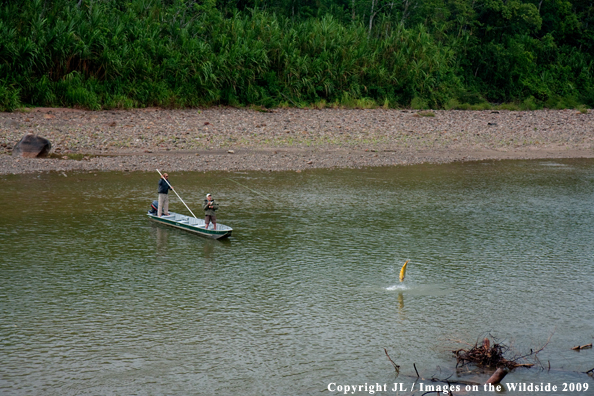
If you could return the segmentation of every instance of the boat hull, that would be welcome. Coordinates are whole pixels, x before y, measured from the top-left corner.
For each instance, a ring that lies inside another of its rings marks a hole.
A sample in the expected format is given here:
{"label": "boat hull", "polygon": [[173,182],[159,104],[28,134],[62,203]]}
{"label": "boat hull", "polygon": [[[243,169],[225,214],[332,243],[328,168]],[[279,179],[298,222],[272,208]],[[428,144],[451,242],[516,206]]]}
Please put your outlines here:
{"label": "boat hull", "polygon": [[206,229],[204,227],[204,220],[194,218],[172,212],[170,212],[170,216],[165,216],[159,217],[153,214],[147,213],[149,219],[161,224],[184,230],[210,239],[221,239],[229,237],[232,233],[232,228],[221,224],[217,224],[217,230],[213,230],[212,228]]}

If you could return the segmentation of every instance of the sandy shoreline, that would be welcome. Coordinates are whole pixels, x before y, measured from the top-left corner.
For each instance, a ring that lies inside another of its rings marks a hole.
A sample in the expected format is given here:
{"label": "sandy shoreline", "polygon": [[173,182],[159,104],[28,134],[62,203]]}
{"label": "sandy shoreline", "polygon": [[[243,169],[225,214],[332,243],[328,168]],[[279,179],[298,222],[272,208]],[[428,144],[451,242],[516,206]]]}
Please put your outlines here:
{"label": "sandy shoreline", "polygon": [[[82,110],[37,108],[28,112],[0,113],[0,174],[15,174],[50,171],[149,171],[160,168],[170,171],[251,170],[301,170],[313,168],[349,168],[494,159],[594,158],[594,111],[584,114],[574,110],[546,110],[526,112],[496,111],[442,111],[420,112],[412,110],[356,109],[277,109],[267,112],[244,109],[222,108],[179,110],[147,109],[91,112]],[[52,158],[30,159],[12,157],[10,149],[27,133],[34,133],[52,141]]]}

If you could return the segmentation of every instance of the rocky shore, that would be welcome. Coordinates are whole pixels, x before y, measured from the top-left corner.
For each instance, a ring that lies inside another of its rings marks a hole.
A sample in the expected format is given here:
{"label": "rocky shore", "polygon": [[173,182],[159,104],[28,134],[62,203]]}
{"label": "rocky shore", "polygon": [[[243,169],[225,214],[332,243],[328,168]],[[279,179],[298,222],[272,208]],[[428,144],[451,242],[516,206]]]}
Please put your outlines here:
{"label": "rocky shore", "polygon": [[[149,109],[105,111],[96,112],[72,109],[39,108],[13,113],[0,113],[0,175],[50,171],[151,171],[158,168],[170,171],[248,170],[301,170],[313,168],[348,168],[493,159],[571,158],[594,157],[594,112],[583,113],[573,110],[509,111],[427,111],[371,109],[278,109],[263,111],[222,107],[218,108],[179,110]],[[27,132],[42,136],[53,142],[50,158],[37,159],[21,158],[11,155],[12,148]]]}

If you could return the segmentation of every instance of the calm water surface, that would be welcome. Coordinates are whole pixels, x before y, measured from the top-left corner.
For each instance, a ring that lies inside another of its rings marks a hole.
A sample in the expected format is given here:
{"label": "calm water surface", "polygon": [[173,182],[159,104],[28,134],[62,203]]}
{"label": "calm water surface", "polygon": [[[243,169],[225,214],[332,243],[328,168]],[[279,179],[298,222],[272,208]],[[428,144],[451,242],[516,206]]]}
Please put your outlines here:
{"label": "calm water surface", "polygon": [[[192,394],[299,395],[328,394],[327,383],[349,384],[413,382],[415,362],[422,376],[483,381],[490,375],[456,371],[451,349],[457,349],[456,339],[472,343],[490,332],[522,354],[541,347],[553,333],[550,343],[539,356],[547,370],[521,368],[508,375],[504,382],[585,382],[594,391],[594,380],[583,372],[594,367],[594,351],[572,352],[570,347],[594,341],[594,161],[587,160],[491,162],[349,170],[323,170],[302,172],[170,173],[170,180],[196,214],[205,194],[210,191],[220,202],[219,221],[235,229],[232,239],[215,242],[149,222],[144,213],[156,195],[157,173],[85,173],[0,176],[4,200],[0,229],[0,395],[97,395]],[[382,348],[402,367],[398,380]],[[398,283],[400,266],[410,258],[405,283]],[[172,195],[172,210],[187,213],[182,204]]]}

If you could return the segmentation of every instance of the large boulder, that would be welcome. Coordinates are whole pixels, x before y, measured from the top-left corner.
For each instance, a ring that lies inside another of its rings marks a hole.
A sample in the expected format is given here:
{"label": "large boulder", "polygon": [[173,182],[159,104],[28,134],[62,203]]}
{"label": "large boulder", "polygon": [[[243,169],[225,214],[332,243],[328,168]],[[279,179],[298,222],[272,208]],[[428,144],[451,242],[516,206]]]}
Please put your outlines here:
{"label": "large boulder", "polygon": [[30,158],[46,157],[49,153],[51,149],[51,143],[49,140],[42,137],[31,134],[26,134],[14,147],[12,153],[13,156],[18,156]]}

